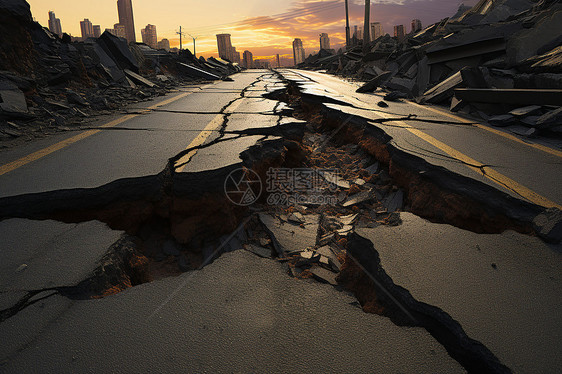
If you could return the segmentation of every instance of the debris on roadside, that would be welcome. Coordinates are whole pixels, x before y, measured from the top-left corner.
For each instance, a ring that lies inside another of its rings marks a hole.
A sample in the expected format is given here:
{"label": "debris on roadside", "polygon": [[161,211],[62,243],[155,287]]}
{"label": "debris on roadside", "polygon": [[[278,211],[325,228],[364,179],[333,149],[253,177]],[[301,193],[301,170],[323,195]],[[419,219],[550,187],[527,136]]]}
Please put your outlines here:
{"label": "debris on roadside", "polygon": [[[164,95],[172,89],[183,85],[223,79],[241,70],[239,66],[224,60],[196,58],[186,49],[177,53],[154,49],[142,43],[130,43],[106,31],[98,38],[91,38],[78,42],[72,41],[70,35],[64,34],[60,37],[33,20],[29,4],[24,0],[8,0],[0,3],[0,31],[3,37],[0,43],[0,141],[21,138],[31,139],[60,131],[67,131],[84,124],[92,117],[108,114],[128,104],[139,102]],[[9,121],[18,124],[21,128],[16,132],[5,124]]]}
{"label": "debris on roadside", "polygon": [[408,34],[402,41],[387,34],[370,43],[370,52],[363,54],[361,41],[354,40],[357,44],[335,54],[323,50],[319,54],[309,57],[298,68],[321,70],[366,82],[356,90],[360,93],[369,93],[381,88],[387,91],[386,101],[414,100],[421,104],[443,105],[455,112],[461,112],[488,121],[490,117],[507,114],[520,108],[533,106],[531,110],[518,112],[505,120],[498,121],[494,118],[489,125],[505,127],[508,131],[525,136],[543,135],[550,136],[560,136],[562,130],[559,117],[545,125],[537,119],[562,108],[562,47],[559,26],[562,22],[562,5],[559,1],[545,0],[536,1],[526,0],[479,1],[474,7],[461,6],[458,13],[418,32]]}

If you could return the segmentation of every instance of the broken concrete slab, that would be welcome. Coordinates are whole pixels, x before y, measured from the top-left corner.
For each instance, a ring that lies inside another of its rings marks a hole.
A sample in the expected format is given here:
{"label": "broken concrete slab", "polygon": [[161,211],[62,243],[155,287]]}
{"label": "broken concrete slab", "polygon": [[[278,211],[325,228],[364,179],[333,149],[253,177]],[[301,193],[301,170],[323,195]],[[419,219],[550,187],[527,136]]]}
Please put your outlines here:
{"label": "broken concrete slab", "polygon": [[304,218],[306,222],[302,225],[296,225],[289,223],[284,223],[278,218],[264,213],[260,213],[259,218],[269,233],[273,241],[273,244],[280,257],[285,257],[285,254],[292,251],[305,250],[306,248],[315,246],[318,231],[319,219],[319,215],[305,215]]}
{"label": "broken concrete slab", "polygon": [[[67,286],[74,286],[88,278],[99,265],[99,261],[107,254],[113,244],[119,240],[123,232],[111,230],[104,224],[100,222],[89,222],[78,224],[67,224],[51,221],[33,221],[22,219],[11,219],[0,222],[0,232],[3,239],[0,245],[0,290],[38,290],[48,288]],[[16,272],[23,263],[27,265],[24,271]]]}
{"label": "broken concrete slab", "polygon": [[508,231],[502,234],[490,235],[477,234],[447,225],[431,223],[408,213],[401,213],[403,224],[397,227],[380,227],[372,229],[356,229],[359,235],[371,241],[379,254],[382,268],[397,286],[404,287],[417,301],[438,307],[459,323],[469,337],[481,342],[497,356],[501,362],[515,372],[537,373],[554,372],[562,365],[562,349],[558,343],[562,332],[562,316],[558,312],[562,307],[560,295],[562,291],[562,254],[560,246],[555,248],[546,244],[539,239]]}
{"label": "broken concrete slab", "polygon": [[394,192],[393,192],[387,196],[386,196],[382,202],[383,205],[386,209],[388,213],[392,213],[398,210],[401,210],[403,206],[404,194],[403,190],[399,189],[398,191]]}
{"label": "broken concrete slab", "polygon": [[147,79],[139,75],[128,69],[124,69],[125,74],[136,83],[144,85],[151,88],[156,87],[156,84],[153,83]]}
{"label": "broken concrete slab", "polygon": [[9,81],[5,80],[0,80],[0,116],[6,117],[10,118],[28,114],[28,110],[27,105],[24,94],[16,85]]}
{"label": "broken concrete slab", "polygon": [[539,117],[536,121],[536,127],[540,129],[548,129],[562,124],[562,107],[555,109],[550,111]]}
{"label": "broken concrete slab", "polygon": [[[385,317],[366,314],[355,306],[353,297],[328,285],[298,280],[287,276],[281,264],[267,259],[261,259],[244,250],[226,254],[204,269],[136,287],[113,297],[96,300],[78,301],[62,309],[32,342],[13,356],[1,356],[2,370],[8,373],[32,372],[39,365],[44,372],[110,372],[114,371],[151,372],[267,372],[280,367],[283,372],[299,372],[304,366],[314,372],[387,372],[418,373],[422,370],[429,372],[458,373],[465,372],[424,329],[399,327]],[[26,323],[35,322],[35,312],[16,322],[8,333],[4,324],[0,324],[0,336],[7,347],[13,343]],[[171,290],[181,290],[167,303]],[[261,337],[258,344],[247,344],[257,336]],[[341,321],[346,321],[346,328],[342,330]]]}
{"label": "broken concrete slab", "polygon": [[264,248],[264,247],[251,244],[247,244],[244,248],[248,251],[255,254],[256,255],[263,258],[272,258],[272,250],[268,248]]}
{"label": "broken concrete slab", "polygon": [[373,192],[370,190],[363,190],[351,196],[343,203],[343,207],[347,207],[351,206],[372,200],[375,197]]}
{"label": "broken concrete slab", "polygon": [[114,35],[106,31],[97,40],[97,42],[118,66],[122,69],[128,69],[138,74],[139,68],[137,61],[128,46],[127,41]]}
{"label": "broken concrete slab", "polygon": [[385,71],[362,86],[356,90],[356,92],[361,93],[366,93],[375,91],[379,86],[389,80],[394,74],[393,72],[389,71]]}
{"label": "broken concrete slab", "polygon": [[193,65],[187,64],[180,62],[177,63],[180,69],[181,72],[182,68],[188,75],[200,78],[202,78],[210,80],[217,80],[221,79],[221,77],[212,73],[208,72]]}
{"label": "broken concrete slab", "polygon": [[345,189],[349,189],[351,186],[349,182],[343,179],[337,174],[325,171],[319,171],[323,178],[328,182],[338,187]]}
{"label": "broken concrete slab", "polygon": [[494,103],[498,103],[518,105],[522,104],[551,105],[562,106],[562,90],[558,89],[492,89],[470,88],[454,88],[454,93],[457,98],[469,102]]}
{"label": "broken concrete slab", "polygon": [[453,96],[455,88],[462,86],[469,87],[486,87],[486,84],[479,69],[464,68],[459,71],[427,91],[423,95],[419,101],[423,103],[439,103],[444,101]]}
{"label": "broken concrete slab", "polygon": [[542,107],[538,105],[530,105],[532,106],[527,106],[515,109],[508,113],[514,116],[525,116],[530,115],[539,111]]}
{"label": "broken concrete slab", "polygon": [[313,274],[314,278],[322,282],[328,283],[334,286],[337,286],[338,284],[336,280],[336,274],[333,272],[325,269],[321,267],[314,267],[309,270]]}

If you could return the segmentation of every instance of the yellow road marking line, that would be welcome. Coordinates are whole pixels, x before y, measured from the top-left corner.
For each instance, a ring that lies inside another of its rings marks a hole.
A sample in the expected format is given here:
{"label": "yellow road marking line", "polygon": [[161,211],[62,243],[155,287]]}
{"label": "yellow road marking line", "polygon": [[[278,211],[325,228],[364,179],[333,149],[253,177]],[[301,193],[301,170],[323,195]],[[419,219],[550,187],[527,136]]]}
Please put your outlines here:
{"label": "yellow road marking line", "polygon": [[[469,168],[475,171],[495,183],[511,190],[534,204],[549,208],[554,207],[562,210],[562,206],[552,201],[515,181],[478,161],[473,159],[459,151],[440,141],[418,129],[415,128],[402,121],[392,121],[403,127],[411,133],[427,142],[454,158],[464,163]],[[384,118],[392,118],[392,116],[380,113],[376,114]]]}
{"label": "yellow road marking line", "polygon": [[423,106],[413,102],[410,103],[420,108],[428,110],[438,114],[446,116],[461,122],[473,124],[474,126],[487,131],[519,143],[536,149],[550,154],[558,157],[562,157],[562,152],[552,148],[539,144],[526,142],[519,138],[513,135],[507,133],[473,121],[468,120],[456,115],[442,111],[439,109],[428,106]]}
{"label": "yellow road marking line", "polygon": [[[98,133],[103,130],[88,130],[50,146],[30,154],[7,164],[0,166],[0,176],[10,172],[32,162],[40,159],[52,153],[62,149],[72,144]],[[130,114],[119,118],[100,126],[100,128],[109,128],[114,127],[126,121],[138,116],[138,114]],[[183,93],[149,107],[146,109],[154,109],[171,103],[191,94],[192,92],[187,93]]]}
{"label": "yellow road marking line", "polygon": [[[187,149],[197,147],[203,145],[206,140],[217,130],[219,129],[223,122],[224,118],[224,114],[219,114],[214,117],[198,135],[186,148]],[[182,172],[186,167],[188,163],[197,152],[197,150],[192,150],[175,163],[178,165],[183,165],[176,169],[176,172]],[[225,114],[233,112],[241,103],[243,99],[234,102],[225,110]]]}

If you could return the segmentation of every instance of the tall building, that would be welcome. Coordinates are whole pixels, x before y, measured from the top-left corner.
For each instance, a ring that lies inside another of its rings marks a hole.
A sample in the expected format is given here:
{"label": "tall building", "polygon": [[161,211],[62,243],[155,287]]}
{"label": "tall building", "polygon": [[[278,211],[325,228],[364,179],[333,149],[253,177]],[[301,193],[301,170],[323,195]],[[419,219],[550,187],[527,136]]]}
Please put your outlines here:
{"label": "tall building", "polygon": [[94,37],[94,32],[92,23],[88,19],[84,19],[84,21],[81,21],[80,24],[81,29],[82,39],[86,39],[92,37]]}
{"label": "tall building", "polygon": [[305,51],[303,45],[302,40],[298,38],[296,38],[293,42],[293,49],[294,65],[296,66],[299,64],[304,62],[305,58]]}
{"label": "tall building", "polygon": [[167,51],[170,51],[170,43],[168,39],[165,38],[160,41],[159,41],[157,46],[159,50],[160,49],[163,49]]}
{"label": "tall building", "polygon": [[236,48],[234,47],[232,47],[231,51],[231,55],[232,57],[231,62],[234,63],[240,64],[241,63],[241,59],[240,52],[236,51]]}
{"label": "tall building", "polygon": [[56,18],[55,14],[53,11],[49,11],[49,22],[48,20],[49,30],[54,34],[58,34],[56,35],[62,36],[62,31],[61,22],[59,18]]}
{"label": "tall building", "polygon": [[375,23],[371,23],[371,37],[373,41],[384,35],[384,31],[383,26],[380,22],[373,22]]}
{"label": "tall building", "polygon": [[93,25],[93,35],[95,38],[99,38],[101,35],[101,26],[99,25]]}
{"label": "tall building", "polygon": [[158,47],[157,37],[156,26],[154,25],[148,24],[145,28],[141,30],[142,42],[155,49]]}
{"label": "tall building", "polygon": [[217,34],[216,37],[217,37],[217,41],[219,57],[222,59],[228,60],[232,62],[233,60],[232,52],[231,35],[229,34]]}
{"label": "tall building", "polygon": [[398,38],[398,40],[403,40],[405,37],[405,29],[404,25],[397,25],[395,26],[394,27],[394,37]]}
{"label": "tall building", "polygon": [[320,35],[320,49],[328,50],[332,49],[330,47],[330,41],[329,37],[327,33],[323,33],[321,34]]}
{"label": "tall building", "polygon": [[420,20],[418,19],[413,19],[411,23],[411,32],[414,33],[422,30],[422,24]]}
{"label": "tall building", "polygon": [[123,25],[119,23],[118,23],[114,25],[114,35],[121,38],[127,39],[126,27]]}
{"label": "tall building", "polygon": [[136,42],[136,37],[134,23],[133,11],[132,4],[132,0],[117,0],[118,13],[119,17],[119,23],[125,27],[125,37],[129,43],[132,42]]}
{"label": "tall building", "polygon": [[246,50],[243,54],[243,64],[242,64],[245,68],[250,69],[254,68],[253,55],[250,51]]}

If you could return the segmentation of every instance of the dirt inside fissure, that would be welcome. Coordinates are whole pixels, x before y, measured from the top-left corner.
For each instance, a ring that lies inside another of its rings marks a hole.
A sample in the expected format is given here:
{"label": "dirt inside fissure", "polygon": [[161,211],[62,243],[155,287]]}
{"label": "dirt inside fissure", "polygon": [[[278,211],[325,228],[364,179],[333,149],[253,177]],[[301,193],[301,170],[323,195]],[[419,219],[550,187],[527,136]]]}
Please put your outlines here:
{"label": "dirt inside fissure", "polygon": [[[163,173],[160,189],[152,196],[113,203],[107,206],[78,210],[57,210],[28,218],[54,219],[66,222],[82,222],[93,219],[105,222],[112,228],[126,231],[126,236],[112,248],[92,278],[74,287],[57,290],[60,294],[79,299],[109,296],[136,285],[202,268],[225,252],[256,246],[263,248],[284,265],[289,274],[299,278],[318,278],[310,271],[314,267],[322,267],[330,271],[336,270],[333,263],[320,263],[316,260],[304,261],[300,253],[290,253],[280,257],[270,233],[258,217],[258,213],[269,213],[287,225],[300,225],[288,218],[295,214],[320,216],[317,246],[330,245],[341,265],[337,279],[339,288],[353,293],[365,312],[383,315],[402,325],[422,326],[432,333],[465,368],[472,372],[509,372],[493,355],[478,343],[475,349],[462,347],[472,340],[464,334],[451,336],[440,323],[418,311],[413,311],[417,321],[409,321],[400,316],[392,299],[381,293],[380,288],[358,263],[348,255],[347,247],[354,236],[347,232],[339,233],[343,226],[337,217],[356,215],[353,226],[370,227],[401,224],[399,213],[387,209],[383,203],[389,196],[404,191],[404,199],[397,210],[409,211],[437,222],[448,223],[477,232],[501,232],[509,228],[528,234],[534,234],[529,222],[521,222],[501,214],[493,214],[482,204],[442,188],[392,159],[387,145],[364,128],[351,122],[341,128],[341,121],[326,116],[321,107],[304,102],[296,86],[288,83],[288,89],[275,93],[276,99],[284,102],[294,109],[293,118],[306,121],[302,138],[269,143],[266,147],[273,149],[265,158],[247,157],[243,165],[266,181],[266,172],[271,167],[326,169],[337,169],[344,180],[351,182],[349,188],[340,188],[334,193],[341,202],[372,188],[372,199],[348,206],[276,206],[267,203],[268,195],[264,193],[258,202],[250,207],[235,206],[226,199],[222,186],[227,170],[208,184],[202,184],[201,192],[196,198],[176,193],[173,184],[181,184],[169,170]],[[5,320],[18,311],[2,311]],[[379,167],[374,173],[365,169],[378,163]],[[321,244],[321,238],[329,238]]]}

